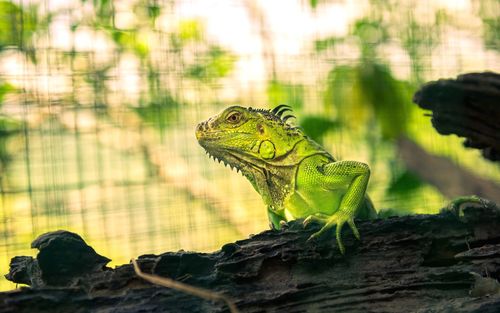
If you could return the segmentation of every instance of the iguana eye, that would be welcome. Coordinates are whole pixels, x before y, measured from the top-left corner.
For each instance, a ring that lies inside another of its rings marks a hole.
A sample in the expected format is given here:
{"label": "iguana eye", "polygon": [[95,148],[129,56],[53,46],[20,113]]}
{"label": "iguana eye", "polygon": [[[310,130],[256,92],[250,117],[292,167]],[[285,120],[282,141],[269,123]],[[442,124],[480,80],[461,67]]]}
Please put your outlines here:
{"label": "iguana eye", "polygon": [[227,121],[231,123],[235,124],[239,122],[241,118],[241,113],[239,112],[231,112],[226,118]]}

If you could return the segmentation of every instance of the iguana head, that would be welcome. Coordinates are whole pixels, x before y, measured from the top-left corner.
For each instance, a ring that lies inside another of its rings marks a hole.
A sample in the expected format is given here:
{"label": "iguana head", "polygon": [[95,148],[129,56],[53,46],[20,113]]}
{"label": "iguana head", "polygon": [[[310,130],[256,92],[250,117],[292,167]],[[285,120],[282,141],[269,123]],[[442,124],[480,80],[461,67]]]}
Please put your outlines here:
{"label": "iguana head", "polygon": [[292,165],[299,161],[294,151],[297,143],[306,139],[301,130],[288,124],[287,120],[294,116],[284,113],[292,110],[289,106],[281,105],[271,110],[246,108],[238,106],[231,106],[220,113],[199,124],[196,129],[196,136],[201,146],[214,158],[239,170],[251,180],[257,172],[261,173],[264,169],[268,169],[273,166],[281,166]]}

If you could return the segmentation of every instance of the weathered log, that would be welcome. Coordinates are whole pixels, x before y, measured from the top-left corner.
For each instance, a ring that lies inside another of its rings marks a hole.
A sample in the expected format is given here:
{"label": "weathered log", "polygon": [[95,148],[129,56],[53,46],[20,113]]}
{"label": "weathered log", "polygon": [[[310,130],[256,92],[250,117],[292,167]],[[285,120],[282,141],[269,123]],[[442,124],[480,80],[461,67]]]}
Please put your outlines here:
{"label": "weathered log", "polygon": [[26,284],[33,287],[56,286],[70,286],[78,283],[79,278],[88,273],[92,273],[102,269],[111,260],[96,253],[93,248],[87,245],[79,235],[66,231],[56,231],[41,235],[37,239],[33,241],[31,247],[36,248],[40,251],[35,260],[31,257],[23,256],[14,257],[11,262],[10,272],[5,275],[7,279],[17,283]]}
{"label": "weathered log", "polygon": [[[346,226],[343,236],[347,251],[345,255],[340,254],[333,235],[308,243],[307,238],[319,228],[316,224],[305,230],[299,222],[291,222],[287,229],[280,231],[266,231],[247,239],[224,245],[221,250],[213,253],[170,252],[159,255],[142,255],[137,261],[144,272],[172,278],[191,285],[218,291],[231,297],[242,312],[500,312],[500,288],[497,280],[500,275],[500,210],[492,205],[488,208],[467,203],[458,213],[445,212],[437,215],[424,215],[397,217],[382,220],[356,221],[363,238],[358,242]],[[45,234],[44,241],[52,244],[38,245],[40,252],[36,259],[13,262],[9,279],[23,283],[37,282],[35,287],[0,293],[0,313],[29,312],[227,312],[227,307],[220,303],[211,303],[181,292],[149,284],[136,276],[130,263],[111,269],[103,266],[107,260],[89,249],[83,249],[78,236],[67,232]],[[45,249],[58,246],[58,241],[65,241],[65,255],[79,255],[70,262],[86,259],[79,276],[68,264],[68,258],[61,255],[57,249]],[[51,273],[45,273],[46,263],[39,263],[41,253],[51,264]],[[58,272],[59,263],[72,270]]]}
{"label": "weathered log", "polygon": [[454,134],[466,138],[464,146],[481,149],[484,157],[494,161],[500,161],[500,74],[489,72],[483,73],[470,73],[461,75],[454,79],[442,79],[425,84],[415,95],[413,101],[421,107],[432,111],[432,124],[440,134]]}

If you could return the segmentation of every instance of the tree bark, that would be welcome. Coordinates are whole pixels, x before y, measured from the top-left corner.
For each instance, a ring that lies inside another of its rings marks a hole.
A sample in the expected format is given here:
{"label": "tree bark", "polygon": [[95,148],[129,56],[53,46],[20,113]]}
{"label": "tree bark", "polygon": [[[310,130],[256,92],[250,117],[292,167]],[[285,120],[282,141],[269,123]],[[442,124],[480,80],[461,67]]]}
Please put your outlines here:
{"label": "tree bark", "polygon": [[[232,298],[241,312],[500,312],[500,287],[497,280],[500,275],[500,210],[490,203],[488,207],[467,203],[454,213],[447,211],[437,215],[423,215],[388,218],[384,220],[356,221],[362,237],[358,242],[348,227],[342,232],[347,254],[340,254],[333,235],[307,242],[308,237],[320,227],[314,224],[304,230],[299,220],[292,222],[282,231],[266,231],[247,239],[224,245],[221,250],[213,253],[169,252],[159,255],[142,255],[137,261],[144,272],[171,278],[195,286],[220,292]],[[76,234],[61,231],[46,234],[34,244],[40,251],[36,259],[29,257],[17,257],[11,265],[11,272],[6,276],[11,280],[34,285],[14,291],[0,293],[0,313],[29,312],[229,312],[224,303],[212,303],[178,291],[153,285],[137,277],[129,263],[112,269],[104,266],[109,260],[99,255]]]}

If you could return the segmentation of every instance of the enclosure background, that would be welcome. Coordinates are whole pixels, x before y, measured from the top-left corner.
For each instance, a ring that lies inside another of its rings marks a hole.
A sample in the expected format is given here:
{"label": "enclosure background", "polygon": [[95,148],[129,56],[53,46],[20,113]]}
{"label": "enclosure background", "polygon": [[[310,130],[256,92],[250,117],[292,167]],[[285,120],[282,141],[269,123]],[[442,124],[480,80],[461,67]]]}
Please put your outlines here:
{"label": "enclosure background", "polygon": [[[412,95],[423,82],[467,72],[500,70],[500,4],[497,0],[367,1],[231,0],[149,1],[20,0],[0,2],[0,271],[6,274],[11,256],[35,254],[28,248],[31,241],[43,232],[61,229],[77,232],[98,252],[113,259],[112,265],[125,263],[136,255],[184,249],[210,252],[227,243],[267,229],[267,218],[262,200],[243,177],[208,158],[193,136],[196,124],[232,104],[269,109],[283,102],[294,107],[297,125],[339,159],[352,159],[369,163],[372,169],[369,192],[378,209],[393,209],[399,213],[435,213],[452,196],[420,179],[418,173],[408,171],[399,151],[398,140],[407,137],[431,154],[446,156],[461,168],[500,184],[499,166],[483,160],[477,151],[464,149],[459,138],[435,134],[428,116],[411,102]],[[0,289],[16,287],[2,279]]]}

